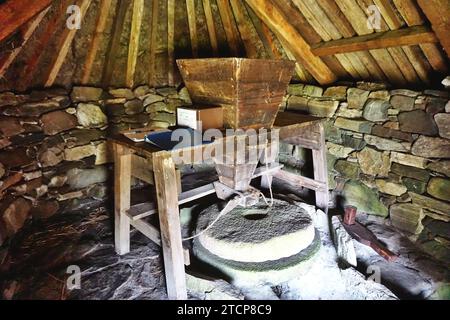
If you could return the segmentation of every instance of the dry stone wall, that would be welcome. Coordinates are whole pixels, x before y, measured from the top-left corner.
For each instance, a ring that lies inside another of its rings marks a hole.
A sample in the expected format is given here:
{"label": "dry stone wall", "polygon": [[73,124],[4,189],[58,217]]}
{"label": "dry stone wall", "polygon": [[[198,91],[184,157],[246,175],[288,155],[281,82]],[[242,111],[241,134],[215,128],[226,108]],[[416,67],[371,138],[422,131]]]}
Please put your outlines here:
{"label": "dry stone wall", "polygon": [[[327,118],[326,123],[326,133],[328,153],[329,184],[335,199],[342,199],[344,204],[353,204],[362,212],[389,218],[389,223],[406,234],[426,251],[440,259],[450,262],[450,111],[449,92],[437,90],[416,91],[404,89],[390,90],[383,84],[361,82],[357,84],[348,84],[324,88],[309,85],[291,84],[282,109],[302,112]],[[287,146],[283,146],[281,157],[288,165],[301,167],[305,163],[303,151]]]}
{"label": "dry stone wall", "polygon": [[75,210],[98,201],[103,201],[112,194],[112,157],[106,137],[121,130],[149,126],[165,128],[175,123],[175,110],[177,106],[191,104],[186,89],[167,88],[151,89],[145,85],[134,89],[118,89],[104,90],[92,87],[75,87],[69,92],[63,89],[52,89],[21,94],[6,92],[0,93],[0,245],[22,228],[27,221],[49,217],[59,212]]}

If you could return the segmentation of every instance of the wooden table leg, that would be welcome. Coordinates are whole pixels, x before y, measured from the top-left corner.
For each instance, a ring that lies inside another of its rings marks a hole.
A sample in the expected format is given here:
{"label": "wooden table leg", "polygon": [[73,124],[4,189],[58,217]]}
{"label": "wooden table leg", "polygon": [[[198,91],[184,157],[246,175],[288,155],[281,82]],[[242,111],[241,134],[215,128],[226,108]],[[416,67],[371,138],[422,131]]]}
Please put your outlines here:
{"label": "wooden table leg", "polygon": [[128,149],[118,144],[114,144],[114,154],[115,162],[114,181],[115,195],[114,199],[115,205],[115,246],[116,252],[120,255],[127,254],[130,250],[130,221],[126,213],[130,206],[131,178],[131,155]]}
{"label": "wooden table leg", "polygon": [[153,168],[155,176],[155,183],[157,194],[157,199],[164,261],[167,290],[169,299],[175,299],[182,300],[187,298],[183,251],[178,201],[178,186],[175,165],[170,153],[161,152],[154,154],[153,161]]}
{"label": "wooden table leg", "polygon": [[327,212],[329,199],[328,188],[327,163],[327,158],[326,153],[327,151],[325,139],[325,132],[324,127],[322,123],[318,124],[318,128],[320,135],[320,146],[319,150],[313,150],[314,177],[315,180],[325,183],[326,187],[324,191],[316,191],[316,206]]}

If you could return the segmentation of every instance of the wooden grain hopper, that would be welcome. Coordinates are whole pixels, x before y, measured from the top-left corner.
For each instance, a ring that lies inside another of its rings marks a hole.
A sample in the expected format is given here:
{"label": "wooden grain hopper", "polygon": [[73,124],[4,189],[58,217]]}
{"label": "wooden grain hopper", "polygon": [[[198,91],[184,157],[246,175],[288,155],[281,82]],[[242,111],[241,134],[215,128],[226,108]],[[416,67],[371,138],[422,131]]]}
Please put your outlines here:
{"label": "wooden grain hopper", "polygon": [[224,113],[224,125],[228,128],[239,128],[248,129],[271,128],[275,120],[278,110],[294,71],[295,63],[287,60],[270,60],[235,58],[213,58],[209,59],[182,59],[177,61],[181,74],[194,104],[219,105],[223,107]]}

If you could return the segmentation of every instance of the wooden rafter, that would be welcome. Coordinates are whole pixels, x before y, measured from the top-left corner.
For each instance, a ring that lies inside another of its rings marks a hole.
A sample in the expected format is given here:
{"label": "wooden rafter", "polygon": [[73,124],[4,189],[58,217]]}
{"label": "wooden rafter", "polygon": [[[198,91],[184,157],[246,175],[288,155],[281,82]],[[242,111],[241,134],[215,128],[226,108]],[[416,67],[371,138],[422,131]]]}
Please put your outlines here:
{"label": "wooden rafter", "polygon": [[128,49],[128,55],[126,77],[126,85],[130,88],[134,86],[134,79],[139,50],[140,37],[141,33],[141,27],[143,18],[144,10],[144,0],[133,0],[133,9],[131,26],[130,33],[130,39]]}
{"label": "wooden rafter", "polygon": [[154,85],[156,81],[155,68],[156,70],[156,54],[158,26],[158,21],[159,13],[158,15],[159,7],[159,1],[157,0],[153,0],[152,3],[152,17],[151,28],[150,51],[150,62],[149,79],[149,83],[150,85]]}
{"label": "wooden rafter", "polygon": [[168,0],[167,8],[168,12],[168,24],[167,28],[168,54],[168,82],[170,86],[174,85],[175,81],[175,58],[174,54],[175,48],[175,0]]}
{"label": "wooden rafter", "polygon": [[48,0],[22,1],[10,0],[0,5],[0,19],[1,23],[0,34],[0,42],[12,35],[16,30],[25,24],[38,14],[51,5],[52,1]]}
{"label": "wooden rafter", "polygon": [[234,27],[233,15],[229,4],[229,0],[217,0],[217,4],[220,14],[223,25],[226,35],[228,43],[230,47],[231,51],[234,56],[239,56],[240,49],[239,48],[239,44],[238,35]]}
{"label": "wooden rafter", "polygon": [[7,58],[0,64],[0,77],[3,75],[11,64],[17,57],[28,42],[28,41],[35,31],[39,25],[42,20],[48,12],[50,8],[47,8],[36,16],[33,20],[29,22],[25,29],[23,33],[23,40],[20,46],[16,48],[8,54]]}
{"label": "wooden rafter", "polygon": [[305,67],[320,84],[329,84],[334,82],[338,79],[336,76],[323,61],[311,52],[311,47],[283,15],[277,7],[269,0],[246,0],[248,4],[252,7],[256,14],[265,22],[280,39],[283,39],[283,43],[287,45],[295,58],[299,62]]}
{"label": "wooden rafter", "polygon": [[112,0],[102,0],[100,9],[99,9],[97,21],[95,31],[87,53],[87,57],[83,69],[83,73],[81,81],[82,84],[88,84],[90,77],[97,53],[99,49],[101,44],[101,40],[102,36],[105,31],[109,14],[112,4]]}
{"label": "wooden rafter", "polygon": [[190,35],[191,42],[192,52],[193,57],[198,57],[198,41],[197,28],[197,24],[195,8],[195,4],[194,0],[186,0],[188,19]]}
{"label": "wooden rafter", "polygon": [[106,58],[106,63],[103,72],[102,83],[106,85],[111,83],[112,76],[116,60],[115,58],[120,46],[120,40],[123,29],[124,24],[127,10],[130,3],[129,1],[117,1],[116,10],[116,14],[114,20],[114,24],[113,31],[111,35],[111,39],[107,53]]}
{"label": "wooden rafter", "polygon": [[[45,87],[49,87],[53,85],[56,78],[66,58],[74,38],[78,30],[79,29],[74,28],[74,29],[65,28],[59,44],[57,53],[53,62],[51,65],[51,69],[45,79]],[[82,0],[80,7],[81,23],[87,11],[92,1],[93,0]]]}
{"label": "wooden rafter", "polygon": [[423,43],[435,43],[439,41],[433,31],[429,28],[425,26],[416,26],[418,27],[403,28],[403,29],[388,31],[381,33],[377,33],[349,38],[324,42],[312,46],[312,51],[315,55],[320,56],[332,55],[340,53],[344,53],[376,49],[392,47],[416,45]]}
{"label": "wooden rafter", "polygon": [[449,38],[450,30],[450,6],[448,0],[418,0],[419,5],[426,16],[431,23],[432,27],[436,34],[441,44],[446,52],[448,57],[450,58],[450,36]]}
{"label": "wooden rafter", "polygon": [[213,15],[211,8],[211,5],[210,0],[203,0],[203,6],[205,14],[208,30],[209,37],[214,56],[218,56],[219,55],[218,42],[217,38],[215,25]]}

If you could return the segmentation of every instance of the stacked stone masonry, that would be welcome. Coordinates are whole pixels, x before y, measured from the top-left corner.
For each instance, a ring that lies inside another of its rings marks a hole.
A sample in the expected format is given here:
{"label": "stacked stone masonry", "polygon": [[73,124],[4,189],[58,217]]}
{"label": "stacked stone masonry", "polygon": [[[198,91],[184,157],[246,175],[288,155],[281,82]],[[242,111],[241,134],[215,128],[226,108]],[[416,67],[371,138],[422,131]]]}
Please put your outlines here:
{"label": "stacked stone masonry", "polygon": [[[343,199],[343,204],[353,204],[362,212],[388,218],[387,222],[408,236],[424,250],[439,259],[450,263],[450,92],[442,90],[415,91],[404,89],[391,90],[384,84],[360,82],[356,84],[347,84],[325,88],[310,85],[294,84],[290,86],[282,109],[301,112],[327,118],[326,123],[326,134],[328,150],[329,184],[335,199]],[[288,166],[303,165],[304,153],[284,145],[281,155]]]}
{"label": "stacked stone masonry", "polygon": [[167,88],[151,89],[145,85],[134,90],[126,89],[103,90],[99,88],[85,87],[75,87],[69,92],[64,89],[52,89],[21,94],[9,92],[0,93],[0,245],[15,234],[28,222],[49,217],[59,212],[71,211],[94,202],[101,202],[111,196],[112,160],[110,147],[106,141],[106,137],[121,130],[137,128],[147,126],[158,128],[166,128],[175,123],[175,111],[177,106],[192,104],[185,89]]}

